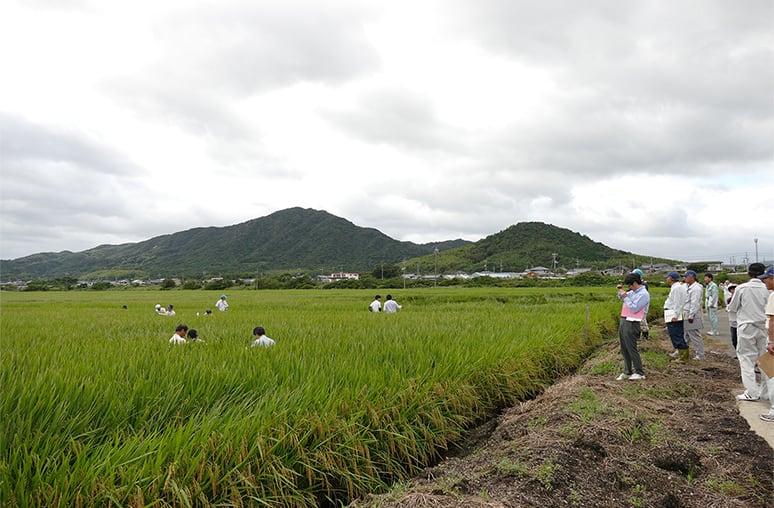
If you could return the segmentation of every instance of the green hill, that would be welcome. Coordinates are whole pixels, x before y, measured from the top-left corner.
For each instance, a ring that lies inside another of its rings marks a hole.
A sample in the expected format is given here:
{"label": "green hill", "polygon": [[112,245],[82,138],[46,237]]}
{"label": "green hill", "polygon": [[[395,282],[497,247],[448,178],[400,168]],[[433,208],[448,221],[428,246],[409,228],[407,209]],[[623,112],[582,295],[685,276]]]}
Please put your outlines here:
{"label": "green hill", "polygon": [[150,277],[196,277],[229,273],[263,273],[275,271],[370,271],[380,262],[393,263],[432,252],[436,248],[443,250],[470,243],[462,240],[422,245],[394,240],[376,229],[359,227],[344,219],[325,212],[311,209],[291,208],[233,226],[198,228],[152,238],[141,242],[116,245],[104,245],[80,252],[41,253],[12,260],[0,261],[2,280],[53,278],[67,276],[77,277],[101,271],[121,271],[146,274]]}
{"label": "green hill", "polygon": [[531,267],[538,266],[553,268],[554,254],[556,254],[556,269],[569,270],[577,266],[600,269],[616,266],[623,263],[631,266],[633,260],[637,265],[650,262],[662,262],[669,263],[675,261],[647,257],[611,248],[573,231],[540,222],[524,222],[511,226],[504,230],[471,244],[435,254],[424,255],[408,261],[409,268],[418,266],[423,273],[433,272],[437,261],[438,273],[450,273],[460,270],[471,272],[487,270],[521,272]]}
{"label": "green hill", "polygon": [[320,210],[291,208],[233,226],[196,228],[135,243],[104,245],[80,252],[41,253],[12,260],[0,260],[1,274],[3,281],[92,276],[101,273],[123,273],[122,278],[204,277],[225,274],[254,274],[299,271],[314,273],[340,271],[370,271],[380,263],[401,264],[406,260],[406,272],[435,273],[452,273],[458,271],[521,271],[536,265],[552,268],[555,252],[558,268],[570,269],[577,266],[605,268],[623,263],[670,262],[613,249],[569,230],[538,222],[519,223],[474,243],[461,240],[423,244],[397,241],[375,229],[359,227],[347,220]]}

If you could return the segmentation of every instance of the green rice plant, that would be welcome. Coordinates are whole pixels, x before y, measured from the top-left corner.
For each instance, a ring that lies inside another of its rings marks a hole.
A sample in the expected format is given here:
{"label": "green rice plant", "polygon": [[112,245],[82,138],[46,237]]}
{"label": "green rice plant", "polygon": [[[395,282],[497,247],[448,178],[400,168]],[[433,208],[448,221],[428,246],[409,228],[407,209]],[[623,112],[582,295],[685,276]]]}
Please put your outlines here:
{"label": "green rice plant", "polygon": [[[0,494],[4,506],[150,505],[159,506],[312,506],[341,503],[406,478],[441,456],[471,426],[508,405],[534,396],[561,374],[576,368],[594,345],[606,339],[591,327],[588,341],[584,335],[586,307],[593,323],[611,319],[616,302],[607,289],[592,293],[593,300],[571,289],[439,288],[394,292],[405,308],[397,315],[375,314],[364,311],[372,292],[349,290],[265,291],[231,291],[228,312],[203,315],[221,293],[213,291],[148,291],[2,293],[0,304],[0,422]],[[197,329],[204,342],[173,346],[167,342],[179,322]],[[253,326],[262,325],[277,344],[271,349],[250,348]],[[155,304],[174,304],[177,316],[159,316],[152,310]]]}

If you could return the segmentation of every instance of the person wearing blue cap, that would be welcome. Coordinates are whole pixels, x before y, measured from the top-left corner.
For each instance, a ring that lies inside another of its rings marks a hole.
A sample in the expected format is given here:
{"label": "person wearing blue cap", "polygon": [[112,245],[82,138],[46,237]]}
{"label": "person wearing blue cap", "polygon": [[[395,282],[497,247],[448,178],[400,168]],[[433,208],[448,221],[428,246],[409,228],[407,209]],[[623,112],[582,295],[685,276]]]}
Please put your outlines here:
{"label": "person wearing blue cap", "polygon": [[219,311],[224,312],[228,309],[229,306],[226,300],[226,295],[222,294],[219,299],[215,304],[215,306]]}
{"label": "person wearing blue cap", "polygon": [[766,272],[765,266],[760,263],[754,263],[748,266],[749,281],[738,286],[728,307],[729,312],[736,312],[737,318],[737,356],[739,361],[742,381],[745,391],[736,397],[738,401],[756,401],[761,398],[768,399],[768,390],[765,373],[761,372],[761,382],[757,380],[754,368],[758,358],[767,351],[767,337],[765,308],[769,297],[769,291],[760,276]]}
{"label": "person wearing blue cap", "polygon": [[664,319],[670,339],[675,350],[670,356],[675,359],[679,358],[680,363],[688,363],[689,357],[689,350],[684,337],[684,331],[683,310],[687,296],[687,291],[684,285],[680,281],[680,275],[676,272],[671,272],[666,276],[666,281],[671,290],[664,304]]}
{"label": "person wearing blue cap", "polygon": [[703,327],[702,314],[703,286],[697,282],[697,273],[692,270],[687,270],[684,275],[687,292],[687,298],[683,310],[685,343],[694,348],[694,360],[704,360],[704,345],[701,333]]}
{"label": "person wearing blue cap", "polygon": [[[649,337],[649,326],[647,322],[647,317],[648,311],[646,308],[645,316],[641,322],[641,334],[639,340],[647,340]],[[631,273],[639,275],[642,280],[642,284],[649,292],[648,284],[643,278],[644,276],[643,271],[638,268],[631,271]]]}

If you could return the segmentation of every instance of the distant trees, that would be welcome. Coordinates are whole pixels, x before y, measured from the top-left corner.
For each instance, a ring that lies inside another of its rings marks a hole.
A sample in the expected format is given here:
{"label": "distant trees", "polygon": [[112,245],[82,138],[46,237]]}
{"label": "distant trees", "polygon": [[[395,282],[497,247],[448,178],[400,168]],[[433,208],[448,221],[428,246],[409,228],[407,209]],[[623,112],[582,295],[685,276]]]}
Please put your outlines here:
{"label": "distant trees", "polygon": [[381,263],[376,265],[371,273],[372,276],[377,279],[389,279],[401,276],[401,268],[396,265],[388,263]]}

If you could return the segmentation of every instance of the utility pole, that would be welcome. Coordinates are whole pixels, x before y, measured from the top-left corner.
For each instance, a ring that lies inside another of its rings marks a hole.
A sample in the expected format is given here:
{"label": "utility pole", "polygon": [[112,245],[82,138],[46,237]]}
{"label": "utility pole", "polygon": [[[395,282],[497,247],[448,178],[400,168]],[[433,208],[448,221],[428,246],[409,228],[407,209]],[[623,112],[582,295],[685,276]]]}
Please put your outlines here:
{"label": "utility pole", "polygon": [[436,247],[434,250],[435,267],[434,282],[434,288],[437,287],[438,268],[437,265],[437,258],[439,251]]}
{"label": "utility pole", "polygon": [[552,253],[552,273],[555,274],[556,264],[556,259],[558,255],[558,253]]}
{"label": "utility pole", "polygon": [[754,238],[755,248],[755,262],[757,263],[759,262],[758,255],[758,237]]}

